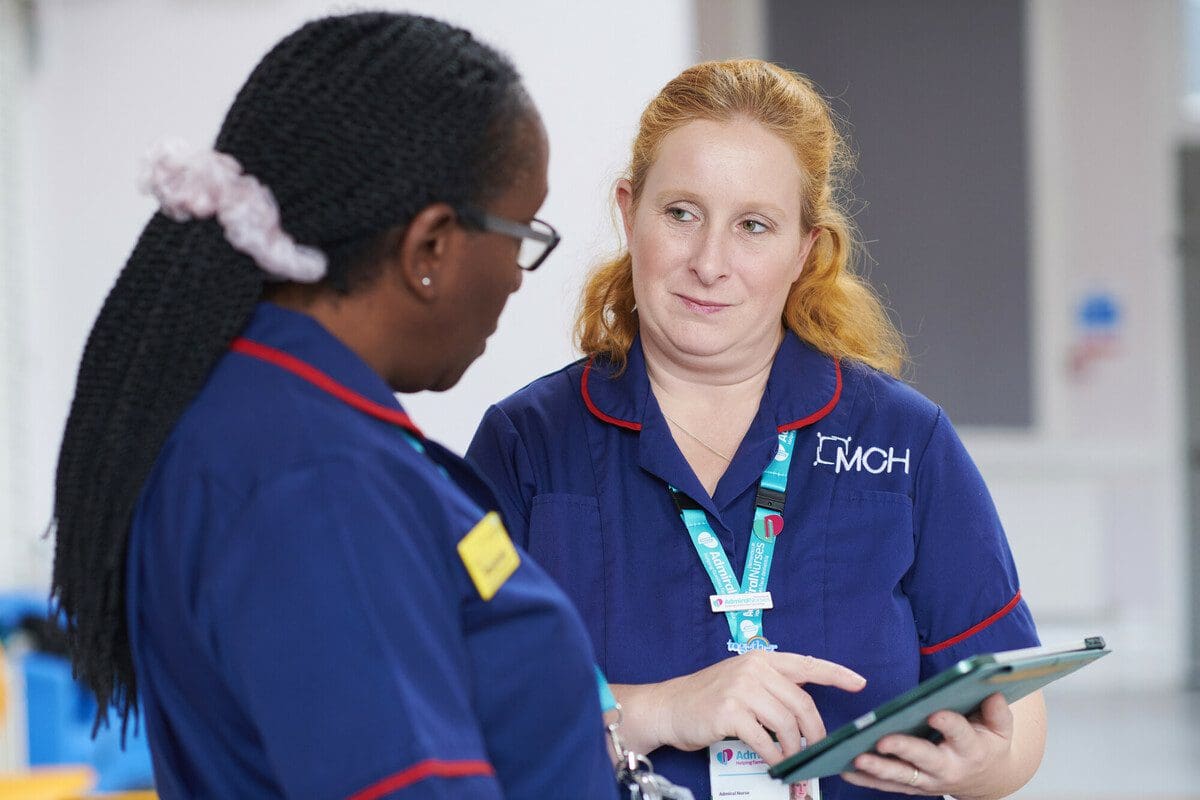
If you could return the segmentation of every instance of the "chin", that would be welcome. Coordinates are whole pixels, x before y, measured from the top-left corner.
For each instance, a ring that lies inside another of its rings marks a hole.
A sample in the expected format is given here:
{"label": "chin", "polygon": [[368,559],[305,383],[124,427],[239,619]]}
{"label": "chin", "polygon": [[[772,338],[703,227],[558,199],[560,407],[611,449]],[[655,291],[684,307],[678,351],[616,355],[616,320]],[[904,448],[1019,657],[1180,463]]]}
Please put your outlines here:
{"label": "chin", "polygon": [[727,351],[738,342],[737,334],[711,328],[697,330],[689,325],[685,327],[668,333],[668,340],[672,346],[681,353],[692,357],[701,358],[715,356]]}
{"label": "chin", "polygon": [[466,369],[465,367],[461,369],[456,369],[447,372],[440,376],[438,380],[428,388],[429,391],[442,392],[449,390],[458,384],[465,373]]}

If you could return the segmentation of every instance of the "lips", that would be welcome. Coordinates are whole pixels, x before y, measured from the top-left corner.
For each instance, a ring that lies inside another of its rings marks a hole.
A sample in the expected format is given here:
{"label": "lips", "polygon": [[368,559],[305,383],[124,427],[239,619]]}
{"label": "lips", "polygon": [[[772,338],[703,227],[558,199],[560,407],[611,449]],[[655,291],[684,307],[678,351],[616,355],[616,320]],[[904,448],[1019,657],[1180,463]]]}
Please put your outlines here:
{"label": "lips", "polygon": [[700,299],[684,295],[676,295],[680,300],[684,307],[691,311],[702,314],[707,315],[715,314],[724,309],[729,307],[729,304],[719,303]]}

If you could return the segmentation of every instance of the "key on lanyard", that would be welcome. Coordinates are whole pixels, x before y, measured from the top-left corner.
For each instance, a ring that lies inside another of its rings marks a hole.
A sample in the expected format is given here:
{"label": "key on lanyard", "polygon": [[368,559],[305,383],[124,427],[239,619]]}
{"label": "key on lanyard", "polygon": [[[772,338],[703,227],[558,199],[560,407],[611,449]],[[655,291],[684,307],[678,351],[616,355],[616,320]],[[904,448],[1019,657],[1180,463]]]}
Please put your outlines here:
{"label": "key on lanyard", "polygon": [[662,776],[655,773],[652,764],[648,758],[625,748],[618,734],[618,730],[621,720],[621,711],[620,704],[614,701],[613,707],[617,713],[617,719],[607,726],[610,742],[617,756],[616,777],[618,789],[628,793],[629,800],[694,800],[694,795],[689,789],[676,786]]}

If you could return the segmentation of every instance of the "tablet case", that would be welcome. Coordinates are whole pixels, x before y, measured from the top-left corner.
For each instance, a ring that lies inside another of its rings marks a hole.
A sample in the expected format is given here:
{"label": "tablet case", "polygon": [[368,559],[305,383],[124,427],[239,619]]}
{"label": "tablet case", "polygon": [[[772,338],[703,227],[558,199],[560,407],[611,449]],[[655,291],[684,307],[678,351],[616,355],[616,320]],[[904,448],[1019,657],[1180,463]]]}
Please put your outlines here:
{"label": "tablet case", "polygon": [[985,698],[1000,691],[1010,703],[1110,653],[1102,637],[1096,636],[1067,647],[1038,647],[976,656],[963,660],[912,689],[831,733],[824,739],[770,768],[770,775],[789,783],[810,778],[833,775],[852,770],[852,760],[860,754],[872,750],[879,740],[889,734],[902,733],[937,741],[941,736],[925,722],[936,711],[947,709],[966,715],[976,712]]}

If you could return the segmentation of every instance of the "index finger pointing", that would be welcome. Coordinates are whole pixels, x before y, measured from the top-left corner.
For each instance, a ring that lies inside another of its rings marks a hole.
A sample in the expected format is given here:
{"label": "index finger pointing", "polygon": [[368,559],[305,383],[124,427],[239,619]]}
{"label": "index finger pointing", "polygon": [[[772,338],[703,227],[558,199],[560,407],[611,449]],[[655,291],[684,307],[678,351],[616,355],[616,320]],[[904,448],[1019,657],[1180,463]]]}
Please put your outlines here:
{"label": "index finger pointing", "polygon": [[812,683],[839,688],[854,692],[861,690],[866,684],[866,679],[852,670],[839,664],[811,656],[791,653],[775,653],[775,667],[779,672],[799,684]]}

